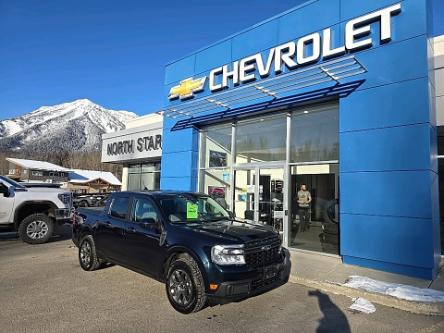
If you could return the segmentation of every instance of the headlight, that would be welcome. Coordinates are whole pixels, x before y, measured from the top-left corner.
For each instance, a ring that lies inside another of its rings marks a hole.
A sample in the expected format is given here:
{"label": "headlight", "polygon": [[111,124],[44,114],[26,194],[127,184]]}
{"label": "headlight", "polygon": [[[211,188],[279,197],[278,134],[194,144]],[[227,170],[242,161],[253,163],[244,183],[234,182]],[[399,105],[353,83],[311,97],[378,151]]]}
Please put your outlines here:
{"label": "headlight", "polygon": [[214,263],[220,265],[245,265],[245,257],[244,252],[243,245],[217,245],[212,247],[211,254],[211,258]]}
{"label": "headlight", "polygon": [[59,193],[58,196],[59,200],[67,206],[71,206],[71,194],[69,193]]}

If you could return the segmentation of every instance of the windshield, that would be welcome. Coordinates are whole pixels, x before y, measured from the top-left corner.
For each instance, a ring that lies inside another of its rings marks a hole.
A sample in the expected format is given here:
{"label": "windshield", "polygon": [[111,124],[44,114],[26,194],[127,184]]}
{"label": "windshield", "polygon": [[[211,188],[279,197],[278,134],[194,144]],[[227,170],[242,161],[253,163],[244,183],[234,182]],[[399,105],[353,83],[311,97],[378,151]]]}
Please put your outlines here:
{"label": "windshield", "polygon": [[6,182],[7,183],[8,183],[16,188],[24,188],[26,187],[17,182],[9,178],[4,176],[0,176],[0,179]]}
{"label": "windshield", "polygon": [[180,196],[164,198],[159,200],[162,208],[170,222],[175,223],[191,223],[214,222],[220,220],[229,219],[230,217],[229,213],[218,203],[212,198],[205,196],[199,196],[191,195],[189,196]]}

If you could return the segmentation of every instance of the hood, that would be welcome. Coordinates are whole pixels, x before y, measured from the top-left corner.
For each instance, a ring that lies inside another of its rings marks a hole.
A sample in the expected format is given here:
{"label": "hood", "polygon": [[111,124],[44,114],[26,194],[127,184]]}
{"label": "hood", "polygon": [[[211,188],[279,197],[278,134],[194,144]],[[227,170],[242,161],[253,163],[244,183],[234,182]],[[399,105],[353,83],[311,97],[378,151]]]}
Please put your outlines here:
{"label": "hood", "polygon": [[36,192],[43,193],[41,192],[48,193],[64,193],[69,192],[68,190],[59,188],[41,187],[30,187],[25,189],[29,192],[36,193]]}
{"label": "hood", "polygon": [[270,226],[264,226],[238,220],[223,220],[218,222],[203,223],[189,224],[185,226],[186,228],[201,232],[211,236],[215,236],[219,238],[230,238],[231,240],[244,243],[249,241],[262,239],[269,237],[275,233]]}

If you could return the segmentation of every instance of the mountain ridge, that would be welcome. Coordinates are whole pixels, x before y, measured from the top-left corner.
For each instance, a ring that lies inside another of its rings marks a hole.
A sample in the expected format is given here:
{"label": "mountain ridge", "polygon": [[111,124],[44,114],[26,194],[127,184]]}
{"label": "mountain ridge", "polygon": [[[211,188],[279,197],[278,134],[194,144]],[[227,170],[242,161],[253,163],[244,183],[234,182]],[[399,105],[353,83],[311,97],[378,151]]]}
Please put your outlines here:
{"label": "mountain ridge", "polygon": [[135,113],[123,110],[113,110],[107,109],[87,99],[79,99],[74,101],[50,106],[43,106],[23,115],[10,119],[0,120],[0,152],[14,152],[21,151],[33,153],[42,153],[66,151],[70,152],[98,150],[101,146],[101,134],[125,129],[125,122],[138,117]]}

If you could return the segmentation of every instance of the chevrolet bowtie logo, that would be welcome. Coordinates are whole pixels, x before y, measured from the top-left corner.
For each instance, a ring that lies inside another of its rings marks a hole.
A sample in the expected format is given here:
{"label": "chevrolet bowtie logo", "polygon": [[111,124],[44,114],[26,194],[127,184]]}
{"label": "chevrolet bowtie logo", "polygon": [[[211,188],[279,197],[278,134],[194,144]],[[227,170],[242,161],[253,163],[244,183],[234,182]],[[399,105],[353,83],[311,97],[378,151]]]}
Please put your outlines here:
{"label": "chevrolet bowtie logo", "polygon": [[199,92],[203,90],[206,77],[202,77],[204,78],[192,79],[194,78],[188,78],[180,82],[180,84],[171,88],[170,91],[169,95],[169,99],[174,99],[178,97],[181,99],[184,99],[192,97],[194,93]]}

